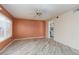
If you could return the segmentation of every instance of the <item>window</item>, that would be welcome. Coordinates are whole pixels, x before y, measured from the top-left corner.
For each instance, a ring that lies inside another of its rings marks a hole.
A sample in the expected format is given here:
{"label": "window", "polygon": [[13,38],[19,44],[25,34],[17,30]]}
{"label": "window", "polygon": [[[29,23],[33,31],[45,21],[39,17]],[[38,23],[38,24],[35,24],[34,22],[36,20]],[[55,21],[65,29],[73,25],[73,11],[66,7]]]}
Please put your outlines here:
{"label": "window", "polygon": [[0,42],[5,40],[12,36],[12,22],[9,18],[4,15],[5,14],[0,13]]}

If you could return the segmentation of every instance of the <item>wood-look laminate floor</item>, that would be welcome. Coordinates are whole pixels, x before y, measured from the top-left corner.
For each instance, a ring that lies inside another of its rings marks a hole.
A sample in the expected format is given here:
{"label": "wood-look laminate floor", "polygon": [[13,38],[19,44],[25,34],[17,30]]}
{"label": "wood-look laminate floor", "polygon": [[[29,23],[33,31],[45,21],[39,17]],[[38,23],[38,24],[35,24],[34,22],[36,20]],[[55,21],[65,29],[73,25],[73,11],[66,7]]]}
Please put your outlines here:
{"label": "wood-look laminate floor", "polygon": [[2,55],[78,55],[79,53],[79,51],[75,49],[69,47],[57,42],[52,39],[38,39],[34,40],[18,40],[16,41],[7,48],[4,52],[0,53]]}

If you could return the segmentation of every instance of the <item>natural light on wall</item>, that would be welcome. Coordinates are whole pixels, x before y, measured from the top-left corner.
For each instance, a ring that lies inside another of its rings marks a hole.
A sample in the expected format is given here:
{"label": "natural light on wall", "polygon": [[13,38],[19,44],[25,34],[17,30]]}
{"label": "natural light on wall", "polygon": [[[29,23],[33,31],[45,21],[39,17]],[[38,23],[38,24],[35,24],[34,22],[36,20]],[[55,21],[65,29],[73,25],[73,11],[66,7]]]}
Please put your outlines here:
{"label": "natural light on wall", "polygon": [[4,15],[5,14],[0,13],[0,42],[1,42],[11,37],[12,35],[12,23],[10,19]]}

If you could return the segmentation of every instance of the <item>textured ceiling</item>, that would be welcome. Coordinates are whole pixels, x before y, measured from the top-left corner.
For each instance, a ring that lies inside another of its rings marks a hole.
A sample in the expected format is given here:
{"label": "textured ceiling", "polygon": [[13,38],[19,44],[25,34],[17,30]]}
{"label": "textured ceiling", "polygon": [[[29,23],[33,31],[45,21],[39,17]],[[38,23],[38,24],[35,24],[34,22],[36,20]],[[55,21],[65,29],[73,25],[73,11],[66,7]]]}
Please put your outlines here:
{"label": "textured ceiling", "polygon": [[[79,5],[65,4],[4,4],[3,7],[7,9],[5,10],[8,10],[14,17],[28,19],[35,19],[38,20],[36,19],[42,20],[46,20],[51,18],[52,17],[56,16],[65,12],[78,6]],[[42,12],[42,15],[40,16],[36,16],[35,10],[38,9]]]}

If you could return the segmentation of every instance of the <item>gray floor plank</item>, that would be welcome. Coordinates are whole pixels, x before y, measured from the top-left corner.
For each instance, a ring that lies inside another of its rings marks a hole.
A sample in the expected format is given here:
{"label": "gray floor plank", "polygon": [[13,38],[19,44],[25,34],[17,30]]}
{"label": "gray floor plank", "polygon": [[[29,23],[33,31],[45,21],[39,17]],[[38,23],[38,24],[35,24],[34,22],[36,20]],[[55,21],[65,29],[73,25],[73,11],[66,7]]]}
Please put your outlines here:
{"label": "gray floor plank", "polygon": [[52,39],[39,39],[31,40],[27,39],[29,40],[18,40],[16,41],[7,48],[4,52],[0,53],[0,55],[79,55],[79,51],[75,49],[71,48],[60,43],[55,41]]}

